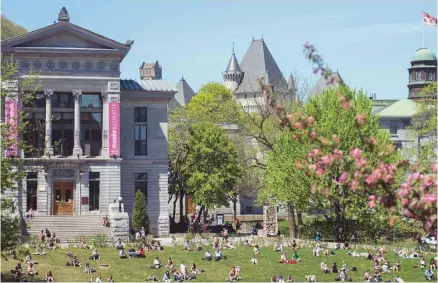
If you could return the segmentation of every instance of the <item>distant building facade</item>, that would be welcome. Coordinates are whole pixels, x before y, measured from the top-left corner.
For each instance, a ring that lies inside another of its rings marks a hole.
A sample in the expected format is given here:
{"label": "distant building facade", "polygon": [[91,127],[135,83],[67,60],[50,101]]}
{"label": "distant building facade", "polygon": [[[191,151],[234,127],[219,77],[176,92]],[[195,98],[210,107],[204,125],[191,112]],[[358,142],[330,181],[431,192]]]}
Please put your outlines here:
{"label": "distant building facade", "polygon": [[140,67],[140,79],[143,80],[161,80],[162,78],[162,68],[159,63],[157,60],[155,63],[145,63],[144,61]]}
{"label": "distant building facade", "polygon": [[[24,136],[34,147],[41,148],[41,155],[35,156],[19,148],[13,148],[7,153],[23,159],[42,159],[38,167],[28,168],[27,178],[23,181],[24,190],[15,195],[22,216],[32,207],[36,215],[76,215],[107,214],[109,205],[122,196],[125,212],[132,214],[135,192],[139,190],[147,197],[151,233],[155,235],[166,235],[170,232],[167,206],[168,190],[167,119],[167,104],[173,99],[176,89],[169,82],[155,79],[161,76],[161,68],[157,62],[149,79],[139,82],[120,78],[120,64],[131,48],[132,40],[124,44],[105,37],[71,23],[67,10],[62,8],[57,23],[1,42],[3,58],[13,55],[18,65],[18,73],[15,80],[7,83],[8,95],[5,112],[14,113],[19,105],[19,93],[32,90],[19,88],[17,83],[31,72],[39,72],[38,81],[41,86],[36,92],[35,100],[26,110],[29,114],[27,118],[31,126],[40,123],[44,126],[44,134],[31,133]],[[8,113],[4,121],[13,124],[14,120]]]}

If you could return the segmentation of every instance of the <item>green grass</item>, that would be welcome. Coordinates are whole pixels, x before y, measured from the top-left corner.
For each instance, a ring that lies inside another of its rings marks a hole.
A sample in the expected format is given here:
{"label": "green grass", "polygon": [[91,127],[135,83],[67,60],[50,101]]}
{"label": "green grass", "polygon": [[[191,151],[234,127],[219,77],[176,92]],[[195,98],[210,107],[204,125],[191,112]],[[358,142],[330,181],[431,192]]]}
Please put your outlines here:
{"label": "green grass", "polygon": [[[92,261],[86,260],[92,251],[77,249],[72,249],[72,253],[77,255],[83,265],[87,262],[98,271],[95,275],[84,274],[82,268],[66,267],[66,263],[69,259],[65,254],[67,250],[61,249],[54,251],[49,251],[45,256],[32,256],[40,263],[35,266],[39,274],[34,280],[43,278],[47,271],[51,270],[56,281],[81,281],[85,282],[93,276],[101,273],[106,283],[111,274],[116,282],[139,281],[145,282],[148,275],[155,275],[161,280],[165,269],[157,270],[149,269],[154,257],[158,256],[164,264],[171,255],[177,268],[183,260],[188,266],[195,261],[199,269],[205,270],[195,281],[216,281],[223,282],[226,277],[231,266],[238,264],[241,268],[241,276],[244,282],[256,281],[261,282],[269,282],[273,274],[286,276],[291,274],[296,281],[304,281],[304,274],[315,274],[318,281],[334,281],[334,274],[323,274],[320,270],[320,264],[323,258],[312,257],[312,250],[307,248],[298,251],[303,260],[301,264],[289,265],[283,265],[279,263],[280,253],[274,251],[270,248],[261,248],[261,254],[258,258],[259,265],[253,265],[248,261],[252,256],[253,248],[239,247],[235,250],[223,252],[229,259],[216,262],[209,262],[201,260],[205,250],[189,252],[183,251],[178,247],[165,247],[163,251],[146,252],[146,259],[119,259],[117,250],[110,248],[98,249],[103,257],[98,261]],[[340,267],[345,259],[350,269],[354,265],[358,268],[358,272],[348,272],[353,280],[362,282],[363,276],[367,269],[372,270],[372,263],[362,258],[354,258],[347,255],[345,251],[340,251],[326,259],[329,266],[335,261]],[[412,269],[413,265],[419,265],[419,259],[401,259],[403,269],[399,275],[406,281],[414,282],[424,281],[424,271],[417,269]],[[10,274],[10,270],[17,264],[17,260],[11,260],[7,261],[2,258],[1,270],[4,276]],[[390,252],[384,255],[393,264],[397,258],[394,253]],[[396,274],[392,273],[383,276],[383,280],[392,280]],[[110,265],[109,269],[102,269],[97,266],[101,263]],[[285,249],[289,257],[293,252],[289,249]],[[429,254],[426,259],[428,262],[433,254]],[[22,266],[27,270],[26,263]]]}

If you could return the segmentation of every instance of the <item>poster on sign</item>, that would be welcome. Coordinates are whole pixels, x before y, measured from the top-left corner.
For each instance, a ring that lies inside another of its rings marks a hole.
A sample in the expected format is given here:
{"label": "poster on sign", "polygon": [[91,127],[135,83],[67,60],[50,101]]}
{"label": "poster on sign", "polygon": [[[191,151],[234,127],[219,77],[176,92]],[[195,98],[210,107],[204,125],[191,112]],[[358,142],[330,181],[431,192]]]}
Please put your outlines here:
{"label": "poster on sign", "polygon": [[6,151],[6,155],[9,156],[17,156],[18,150],[17,140],[18,114],[18,109],[17,100],[6,97],[5,102],[5,124],[10,124],[11,126],[11,131],[9,135],[8,134],[8,139],[13,140],[14,140],[14,142],[10,148]]}
{"label": "poster on sign", "polygon": [[112,156],[117,155],[115,156],[120,156],[120,102],[109,102],[109,155]]}

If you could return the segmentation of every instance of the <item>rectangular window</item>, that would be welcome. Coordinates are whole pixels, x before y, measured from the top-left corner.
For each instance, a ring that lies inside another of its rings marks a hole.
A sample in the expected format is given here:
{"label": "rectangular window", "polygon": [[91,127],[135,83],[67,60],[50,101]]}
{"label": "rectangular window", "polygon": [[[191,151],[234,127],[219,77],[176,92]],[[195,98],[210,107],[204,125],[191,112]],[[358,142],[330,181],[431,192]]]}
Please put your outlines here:
{"label": "rectangular window", "polygon": [[417,82],[418,80],[422,80],[422,77],[421,72],[416,72],[416,78]]}
{"label": "rectangular window", "polygon": [[428,75],[428,79],[429,81],[433,81],[434,79],[434,72],[430,71],[429,71]]}
{"label": "rectangular window", "polygon": [[147,122],[147,108],[145,107],[134,107],[134,122],[141,122],[139,123]]}
{"label": "rectangular window", "polygon": [[89,172],[89,210],[91,211],[95,210],[99,210],[99,205],[100,185],[100,173],[98,172]]}
{"label": "rectangular window", "polygon": [[397,132],[398,128],[396,124],[391,124],[390,127],[390,133],[393,134],[397,134]]}
{"label": "rectangular window", "polygon": [[81,97],[81,108],[102,108],[101,97],[99,94],[82,94]]}
{"label": "rectangular window", "polygon": [[145,125],[136,125],[135,127],[134,125],[135,143],[135,155],[147,155],[147,126]]}
{"label": "rectangular window", "polygon": [[35,172],[29,172],[27,175],[27,212],[31,209],[36,211],[37,209],[37,173]]}
{"label": "rectangular window", "polygon": [[139,190],[145,195],[146,201],[147,199],[147,173],[135,173],[135,193]]}
{"label": "rectangular window", "polygon": [[74,106],[73,97],[72,93],[55,93],[52,98],[52,107],[55,108],[73,108]]}
{"label": "rectangular window", "polygon": [[24,151],[25,157],[38,157],[43,155],[45,146],[44,142],[45,134],[45,114],[38,112],[34,113],[30,112],[25,118],[26,123],[26,128],[23,133],[23,138],[28,146],[24,147]]}
{"label": "rectangular window", "polygon": [[253,213],[253,208],[250,206],[246,206],[245,209],[245,213]]}

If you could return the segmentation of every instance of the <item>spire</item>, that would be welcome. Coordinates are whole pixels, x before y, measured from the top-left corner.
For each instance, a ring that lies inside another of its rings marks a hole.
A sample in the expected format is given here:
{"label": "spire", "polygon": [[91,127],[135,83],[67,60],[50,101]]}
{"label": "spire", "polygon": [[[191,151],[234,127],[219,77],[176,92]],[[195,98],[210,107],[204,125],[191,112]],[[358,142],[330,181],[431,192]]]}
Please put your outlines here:
{"label": "spire", "polygon": [[66,8],[64,7],[63,6],[59,13],[58,17],[58,21],[61,22],[70,22],[70,18]]}
{"label": "spire", "polygon": [[225,72],[237,72],[235,73],[241,72],[241,70],[238,62],[237,61],[234,51],[234,43],[233,41],[233,45],[232,54],[229,63]]}
{"label": "spire", "polygon": [[244,73],[242,72],[239,64],[235,55],[235,51],[234,48],[235,44],[233,41],[232,54],[226,69],[223,73],[224,84],[229,90],[234,91],[237,89],[241,82],[243,78]]}
{"label": "spire", "polygon": [[235,48],[235,43],[233,40],[232,51],[233,56],[235,53],[234,46]]}

